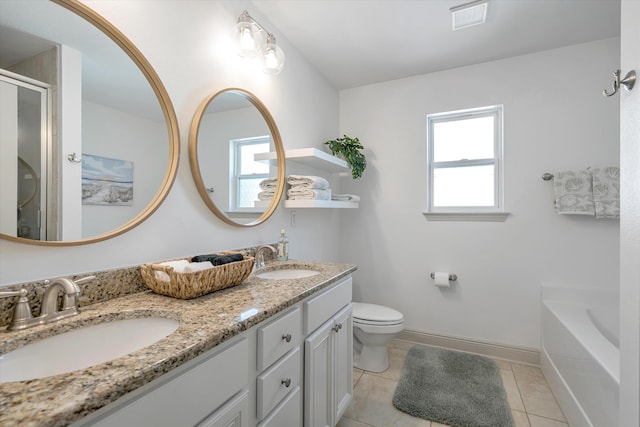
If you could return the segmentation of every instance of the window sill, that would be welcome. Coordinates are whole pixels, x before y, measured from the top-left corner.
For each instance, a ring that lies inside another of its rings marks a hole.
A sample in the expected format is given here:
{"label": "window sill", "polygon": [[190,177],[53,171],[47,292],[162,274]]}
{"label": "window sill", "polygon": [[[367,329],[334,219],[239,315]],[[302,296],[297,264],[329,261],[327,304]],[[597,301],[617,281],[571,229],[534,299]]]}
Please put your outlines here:
{"label": "window sill", "polygon": [[422,212],[428,221],[456,221],[479,222],[505,222],[510,213],[506,212]]}

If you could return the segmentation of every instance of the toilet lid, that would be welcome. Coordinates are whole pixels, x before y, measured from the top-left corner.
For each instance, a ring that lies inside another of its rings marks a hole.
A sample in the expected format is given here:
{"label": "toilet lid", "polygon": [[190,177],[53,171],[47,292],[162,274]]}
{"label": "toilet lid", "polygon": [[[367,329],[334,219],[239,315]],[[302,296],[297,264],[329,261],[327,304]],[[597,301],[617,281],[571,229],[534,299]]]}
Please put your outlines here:
{"label": "toilet lid", "polygon": [[403,317],[402,313],[388,307],[373,304],[353,302],[352,305],[352,313],[354,320],[362,323],[373,324],[379,323],[386,324],[393,324],[403,322]]}

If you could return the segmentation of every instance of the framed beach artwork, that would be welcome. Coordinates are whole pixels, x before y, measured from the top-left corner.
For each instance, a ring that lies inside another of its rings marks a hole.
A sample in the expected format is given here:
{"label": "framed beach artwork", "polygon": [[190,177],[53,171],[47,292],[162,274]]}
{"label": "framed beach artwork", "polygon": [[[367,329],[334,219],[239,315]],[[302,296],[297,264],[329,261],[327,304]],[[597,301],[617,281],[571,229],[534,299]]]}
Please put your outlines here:
{"label": "framed beach artwork", "polygon": [[133,204],[133,162],[129,161],[86,154],[82,154],[82,205],[129,206]]}

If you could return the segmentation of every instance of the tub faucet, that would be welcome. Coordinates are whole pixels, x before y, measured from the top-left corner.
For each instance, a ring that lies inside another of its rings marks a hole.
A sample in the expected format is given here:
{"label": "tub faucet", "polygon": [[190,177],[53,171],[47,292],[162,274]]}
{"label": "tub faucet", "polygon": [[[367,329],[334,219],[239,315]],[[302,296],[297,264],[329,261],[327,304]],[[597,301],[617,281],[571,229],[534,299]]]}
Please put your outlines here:
{"label": "tub faucet", "polygon": [[259,269],[265,267],[264,250],[267,249],[271,251],[271,254],[274,254],[276,250],[273,246],[269,245],[263,245],[259,247],[258,247],[255,252],[256,264],[255,263],[256,269]]}

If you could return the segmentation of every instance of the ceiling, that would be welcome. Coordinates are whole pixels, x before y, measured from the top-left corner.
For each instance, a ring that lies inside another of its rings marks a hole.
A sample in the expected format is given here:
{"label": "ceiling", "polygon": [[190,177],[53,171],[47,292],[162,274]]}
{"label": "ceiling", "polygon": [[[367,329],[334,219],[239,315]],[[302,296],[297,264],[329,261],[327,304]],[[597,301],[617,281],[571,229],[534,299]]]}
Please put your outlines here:
{"label": "ceiling", "polygon": [[466,3],[471,0],[252,0],[252,4],[275,28],[262,23],[277,36],[282,35],[304,55],[309,62],[323,74],[334,87],[342,89],[428,73],[612,37],[620,36],[620,0],[490,0],[485,24],[452,32],[449,8]]}

